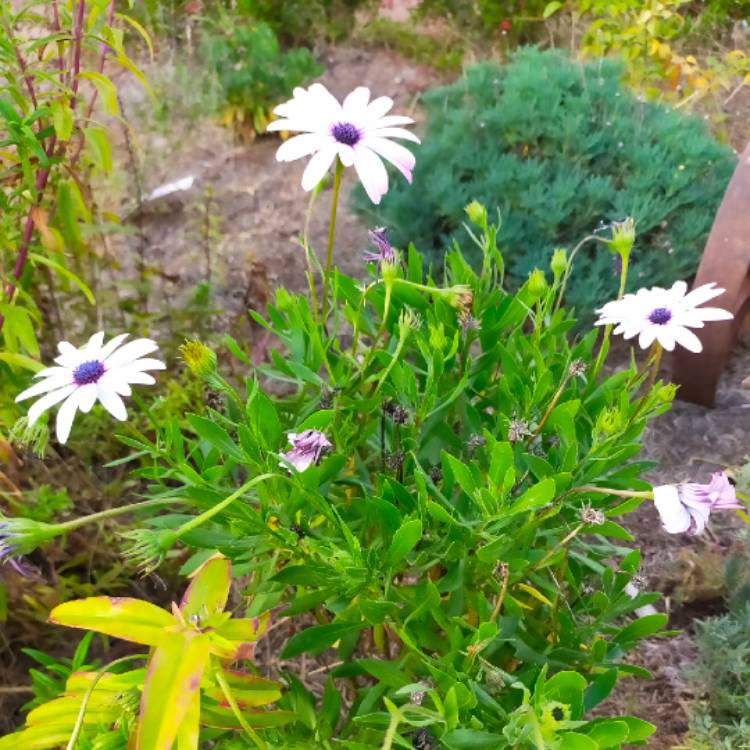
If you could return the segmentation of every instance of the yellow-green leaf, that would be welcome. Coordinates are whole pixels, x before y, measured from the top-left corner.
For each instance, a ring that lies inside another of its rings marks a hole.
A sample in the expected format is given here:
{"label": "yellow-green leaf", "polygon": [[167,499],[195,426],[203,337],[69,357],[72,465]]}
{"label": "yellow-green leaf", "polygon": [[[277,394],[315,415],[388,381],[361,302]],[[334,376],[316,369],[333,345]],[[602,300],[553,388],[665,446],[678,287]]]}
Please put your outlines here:
{"label": "yellow-green leaf", "polygon": [[22,731],[6,735],[0,739],[0,750],[45,750],[64,746],[70,738],[70,731],[56,727],[37,726],[32,728],[23,729]]}
{"label": "yellow-green leaf", "polygon": [[91,305],[95,305],[95,299],[93,293],[86,283],[75,274],[57,262],[45,256],[31,252],[28,257],[33,263],[45,265],[53,269],[59,275],[64,277],[79,288]]}
{"label": "yellow-green leaf", "polygon": [[4,361],[12,367],[18,367],[29,370],[33,372],[37,372],[43,369],[44,365],[28,356],[19,353],[5,352],[0,352],[0,361]]}
{"label": "yellow-green leaf", "polygon": [[116,13],[115,17],[129,24],[132,28],[136,30],[143,39],[148,47],[151,59],[153,60],[154,56],[154,51],[150,35],[148,33],[142,25],[133,18],[124,14]]}
{"label": "yellow-green leaf", "polygon": [[112,161],[109,141],[105,132],[101,128],[95,127],[84,128],[85,141],[92,155],[95,166],[106,174],[110,173],[112,169]]}
{"label": "yellow-green leaf", "polygon": [[81,77],[90,80],[96,88],[98,93],[102,100],[105,110],[108,114],[115,115],[119,114],[119,106],[117,101],[115,84],[105,75],[94,71],[86,71],[79,74]]}
{"label": "yellow-green leaf", "polygon": [[[253,675],[237,672],[224,671],[224,675],[231,689],[232,695],[241,707],[257,707],[271,704],[281,699],[281,687],[280,683]],[[205,689],[203,694],[225,704],[226,700],[221,687],[217,685]]]}
{"label": "yellow-green leaf", "polygon": [[150,603],[130,598],[92,597],[61,604],[50,613],[50,622],[71,627],[84,628],[145,645],[156,645],[160,642],[165,628],[175,624],[171,614]]}
{"label": "yellow-green leaf", "polygon": [[197,617],[199,621],[203,621],[215,613],[223,611],[226,604],[231,583],[231,564],[229,560],[217,554],[205,561],[191,576],[192,580],[184,594],[180,608],[187,622],[192,617]]}
{"label": "yellow-green leaf", "polygon": [[53,125],[57,136],[60,141],[68,141],[73,133],[74,121],[73,113],[70,107],[67,99],[58,99],[52,103]]}
{"label": "yellow-green leaf", "polygon": [[179,727],[177,737],[177,750],[198,750],[198,746],[200,731],[200,692],[196,691],[193,696],[187,711],[183,720]]}
{"label": "yellow-green leaf", "polygon": [[142,698],[142,707],[138,729],[136,750],[171,750],[181,725],[191,707],[195,693],[199,690],[201,678],[209,660],[209,641],[206,635],[193,630],[166,632],[151,659]]}

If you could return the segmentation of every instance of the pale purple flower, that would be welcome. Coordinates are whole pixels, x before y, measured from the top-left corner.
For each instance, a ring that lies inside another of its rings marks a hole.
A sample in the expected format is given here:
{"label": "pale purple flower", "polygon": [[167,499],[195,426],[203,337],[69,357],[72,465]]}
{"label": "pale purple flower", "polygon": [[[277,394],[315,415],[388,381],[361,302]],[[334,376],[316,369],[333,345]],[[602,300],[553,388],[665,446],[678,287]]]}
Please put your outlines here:
{"label": "pale purple flower", "polygon": [[122,421],[128,416],[121,396],[131,396],[131,384],[153,384],[156,380],[145,371],[166,368],[160,360],[144,357],[158,349],[157,344],[149,339],[139,338],[122,345],[129,334],[121,334],[104,343],[104,332],[98,332],[92,336],[84,346],[77,348],[65,341],[58,343],[59,356],[54,360],[57,366],[45,368],[33,376],[42,380],[16,396],[16,403],[35,396],[42,396],[30,407],[27,417],[30,428],[43,413],[62,401],[56,420],[56,434],[60,443],[65,443],[68,439],[76,412],[88,413],[98,400],[111,415]]}
{"label": "pale purple flower", "polygon": [[390,243],[388,231],[387,227],[382,227],[368,231],[368,236],[372,245],[376,248],[377,252],[365,251],[364,258],[365,262],[388,263],[394,263],[396,258],[395,253]]}
{"label": "pale purple flower", "polygon": [[689,328],[703,328],[705,322],[733,319],[732,313],[720,308],[698,306],[722,294],[725,290],[717,287],[713,282],[699,286],[687,293],[687,282],[677,281],[669,290],[658,287],[638,290],[635,294],[626,294],[622,299],[609,302],[596,312],[601,316],[595,325],[615,325],[614,333],[623,335],[626,340],[638,336],[638,345],[645,350],[656,340],[666,351],[672,351],[677,343],[694,353],[702,352],[702,343]]}
{"label": "pale purple flower", "polygon": [[699,534],[704,530],[712,511],[742,509],[743,505],[738,502],[735,490],[724,472],[714,472],[708,484],[687,483],[654,487],[654,502],[665,530],[670,534],[687,533],[692,536]]}
{"label": "pale purple flower", "polygon": [[309,429],[299,433],[288,433],[287,437],[292,449],[282,454],[283,458],[293,466],[298,472],[302,472],[312,465],[318,465],[323,454],[332,448],[332,445],[323,433],[314,429]]}
{"label": "pale purple flower", "polygon": [[397,138],[420,142],[414,134],[400,126],[414,123],[411,117],[385,114],[393,107],[393,99],[383,96],[370,101],[370,90],[365,87],[357,87],[341,103],[319,82],[307,88],[294,88],[293,98],[275,108],[273,112],[281,118],[270,123],[268,131],[298,131],[302,133],[289,139],[278,148],[276,159],[285,162],[311,156],[302,178],[302,188],[308,192],[317,186],[337,158],[346,167],[353,166],[371,201],[377,205],[388,189],[388,177],[382,158],[391,163],[411,182],[415,159],[412,153],[391,139]]}

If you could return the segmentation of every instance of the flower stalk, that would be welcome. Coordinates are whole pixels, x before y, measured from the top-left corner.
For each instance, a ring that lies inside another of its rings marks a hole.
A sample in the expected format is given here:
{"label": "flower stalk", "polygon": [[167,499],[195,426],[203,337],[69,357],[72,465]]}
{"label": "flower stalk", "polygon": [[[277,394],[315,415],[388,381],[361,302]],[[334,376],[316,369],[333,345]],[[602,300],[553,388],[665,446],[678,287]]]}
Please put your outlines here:
{"label": "flower stalk", "polygon": [[336,163],[334,177],[331,209],[325,267],[323,281],[323,296],[320,320],[325,324],[328,310],[330,286],[330,281],[332,266],[332,255],[335,236],[335,231],[338,201],[340,190],[344,165],[338,157]]}

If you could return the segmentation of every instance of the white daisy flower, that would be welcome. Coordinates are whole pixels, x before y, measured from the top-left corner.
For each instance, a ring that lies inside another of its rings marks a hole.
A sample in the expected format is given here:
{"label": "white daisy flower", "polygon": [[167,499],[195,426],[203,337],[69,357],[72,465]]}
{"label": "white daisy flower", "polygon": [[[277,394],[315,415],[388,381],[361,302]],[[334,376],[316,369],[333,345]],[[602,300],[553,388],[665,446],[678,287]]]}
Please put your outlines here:
{"label": "white daisy flower", "polygon": [[18,395],[16,402],[42,395],[28,410],[28,425],[33,425],[40,415],[58,403],[63,402],[57,414],[56,435],[60,443],[66,443],[77,410],[87,414],[98,400],[111,415],[121,421],[126,419],[127,413],[121,396],[130,396],[132,384],[154,385],[155,380],[146,370],[166,369],[163,362],[144,356],[157,350],[157,344],[150,339],[140,338],[123,345],[129,334],[121,334],[104,343],[104,332],[98,332],[92,336],[84,346],[77,348],[65,341],[58,343],[59,356],[54,360],[58,365],[41,370],[34,377],[42,380]]}
{"label": "white daisy flower", "polygon": [[385,96],[370,101],[370,89],[360,86],[346,96],[342,104],[319,82],[306,89],[299,87],[294,89],[294,98],[274,108],[274,113],[280,117],[268,126],[268,131],[298,131],[302,133],[284,142],[275,154],[278,161],[286,162],[312,155],[302,177],[302,188],[308,192],[318,184],[338,157],[345,167],[354,167],[369,197],[377,205],[388,189],[388,176],[381,157],[391,163],[411,182],[415,159],[411,151],[390,139],[397,138],[420,142],[413,133],[399,126],[413,124],[414,120],[410,117],[386,114],[393,107],[393,99]]}
{"label": "white daisy flower", "polygon": [[666,351],[672,351],[677,343],[694,353],[702,352],[701,341],[689,328],[703,328],[706,321],[732,320],[733,314],[721,308],[698,306],[722,294],[726,290],[716,287],[713,282],[699,286],[687,294],[687,282],[677,281],[669,290],[658,287],[638,290],[635,294],[626,294],[622,299],[609,302],[596,312],[601,316],[595,325],[615,325],[614,334],[622,334],[626,340],[638,336],[638,345],[645,350],[656,340]]}

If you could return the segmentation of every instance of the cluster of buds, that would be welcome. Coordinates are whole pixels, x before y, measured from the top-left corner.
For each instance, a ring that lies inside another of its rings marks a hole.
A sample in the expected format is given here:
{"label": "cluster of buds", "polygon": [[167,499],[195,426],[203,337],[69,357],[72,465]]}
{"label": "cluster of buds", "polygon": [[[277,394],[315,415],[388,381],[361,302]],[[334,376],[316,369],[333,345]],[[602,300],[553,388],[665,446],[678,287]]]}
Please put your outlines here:
{"label": "cluster of buds", "polygon": [[532,434],[529,428],[528,422],[524,420],[512,419],[509,424],[508,431],[508,442],[517,442]]}

